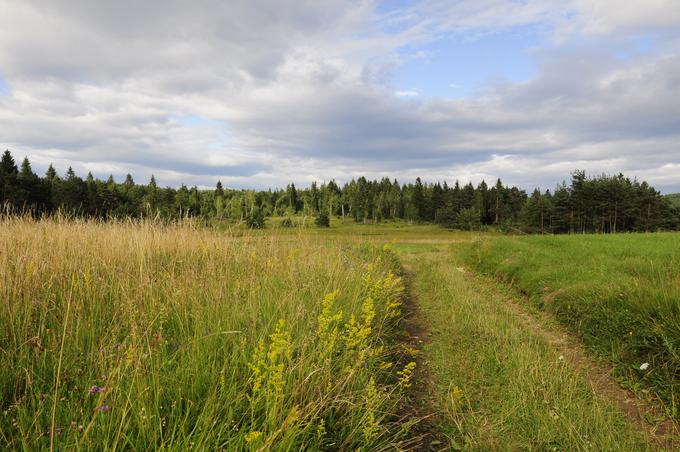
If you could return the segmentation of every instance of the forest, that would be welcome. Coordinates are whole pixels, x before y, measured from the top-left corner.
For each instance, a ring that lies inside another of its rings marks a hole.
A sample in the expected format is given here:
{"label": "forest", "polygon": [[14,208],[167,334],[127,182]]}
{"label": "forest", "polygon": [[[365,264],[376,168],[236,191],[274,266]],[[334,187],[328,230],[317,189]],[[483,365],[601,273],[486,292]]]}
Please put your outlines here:
{"label": "forest", "polygon": [[341,186],[333,180],[319,184],[315,181],[308,188],[298,188],[292,183],[285,188],[262,190],[225,188],[218,180],[215,189],[182,186],[175,188],[158,186],[153,175],[147,184],[137,184],[129,173],[122,182],[116,182],[112,175],[105,181],[93,177],[90,172],[83,180],[71,168],[61,177],[51,164],[43,178],[34,172],[27,157],[18,165],[8,149],[3,153],[0,163],[0,204],[7,210],[40,216],[58,211],[73,216],[91,218],[134,218],[149,217],[163,219],[190,217],[243,221],[251,227],[264,227],[266,217],[333,216],[352,219],[358,222],[375,223],[387,220],[405,220],[411,222],[435,223],[447,228],[474,230],[491,226],[499,229],[539,233],[603,233],[675,230],[680,226],[680,207],[672,196],[665,197],[646,182],[633,180],[621,174],[590,177],[580,170],[572,172],[569,184],[562,182],[553,191],[536,189],[530,195],[518,187],[504,185],[499,178],[491,187],[484,180],[479,185],[442,182],[426,183],[419,178],[413,183],[401,184],[395,179],[368,180],[364,177],[353,179]]}

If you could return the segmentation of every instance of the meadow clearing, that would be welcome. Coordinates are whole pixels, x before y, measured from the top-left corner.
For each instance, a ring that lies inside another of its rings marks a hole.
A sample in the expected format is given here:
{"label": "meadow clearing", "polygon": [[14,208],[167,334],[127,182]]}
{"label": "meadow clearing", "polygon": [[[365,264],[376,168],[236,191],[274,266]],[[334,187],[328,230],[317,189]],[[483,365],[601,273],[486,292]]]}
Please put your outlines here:
{"label": "meadow clearing", "polygon": [[[0,448],[15,450],[117,450],[672,450],[677,444],[671,418],[677,417],[674,355],[677,342],[678,278],[666,263],[676,263],[674,234],[553,237],[509,237],[494,233],[454,232],[432,226],[397,223],[370,225],[333,223],[331,228],[280,228],[274,220],[266,230],[251,231],[225,224],[209,227],[197,223],[109,222],[58,219],[3,218],[0,230]],[[616,399],[592,382],[590,363],[614,363],[613,377],[637,391],[642,404],[663,409],[641,409],[644,418],[634,419]],[[601,302],[609,295],[627,308]],[[646,372],[632,368],[648,361]],[[506,278],[512,286],[483,274]],[[564,333],[566,342],[550,340]],[[580,361],[570,359],[583,348]],[[588,288],[574,289],[579,280]]]}

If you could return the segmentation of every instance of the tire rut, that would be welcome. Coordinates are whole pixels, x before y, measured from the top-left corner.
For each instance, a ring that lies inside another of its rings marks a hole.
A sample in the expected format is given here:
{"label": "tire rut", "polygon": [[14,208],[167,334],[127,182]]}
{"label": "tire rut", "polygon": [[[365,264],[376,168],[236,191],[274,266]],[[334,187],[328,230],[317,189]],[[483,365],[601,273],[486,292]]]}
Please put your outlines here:
{"label": "tire rut", "polygon": [[[527,329],[545,340],[550,346],[559,351],[560,357],[574,368],[588,381],[595,392],[614,403],[624,414],[628,421],[647,433],[654,446],[662,450],[680,450],[680,428],[676,422],[666,416],[662,407],[654,401],[642,399],[631,391],[622,387],[612,375],[612,366],[595,360],[587,353],[577,337],[557,324],[550,314],[544,312],[530,313],[515,298],[509,297],[506,304],[507,308]],[[462,268],[457,268],[458,271],[463,272],[469,277],[486,282],[497,286],[498,282],[487,277],[479,275]]]}

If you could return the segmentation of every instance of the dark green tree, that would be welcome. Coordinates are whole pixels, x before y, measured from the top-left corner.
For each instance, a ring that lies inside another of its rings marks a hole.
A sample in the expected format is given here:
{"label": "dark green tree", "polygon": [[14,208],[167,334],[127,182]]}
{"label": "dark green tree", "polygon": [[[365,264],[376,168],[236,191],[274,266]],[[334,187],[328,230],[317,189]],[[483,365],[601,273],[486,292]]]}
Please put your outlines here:
{"label": "dark green tree", "polygon": [[320,212],[317,216],[315,220],[315,222],[316,226],[326,228],[330,227],[330,220],[328,214],[325,212]]}
{"label": "dark green tree", "polygon": [[246,216],[244,220],[247,227],[251,229],[261,229],[265,227],[265,216],[263,211],[258,207],[254,207]]}

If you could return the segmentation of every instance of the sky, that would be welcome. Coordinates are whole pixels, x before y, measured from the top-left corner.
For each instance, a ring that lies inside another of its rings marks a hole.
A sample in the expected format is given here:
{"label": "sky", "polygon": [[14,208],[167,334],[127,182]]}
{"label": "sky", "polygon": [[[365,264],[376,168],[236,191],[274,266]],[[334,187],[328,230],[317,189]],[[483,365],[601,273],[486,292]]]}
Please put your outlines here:
{"label": "sky", "polygon": [[19,161],[26,155],[41,174],[51,162],[62,175],[70,165],[77,173],[121,179],[129,172],[142,184],[153,174],[160,185],[212,187],[220,179],[226,186],[240,188],[282,187],[291,182],[303,187],[315,180],[344,182],[356,176],[435,181],[492,182],[497,178],[526,189],[553,188],[578,168],[592,175],[620,173],[648,181],[664,194],[680,190],[680,0],[229,0],[0,0],[0,147],[10,149]]}

